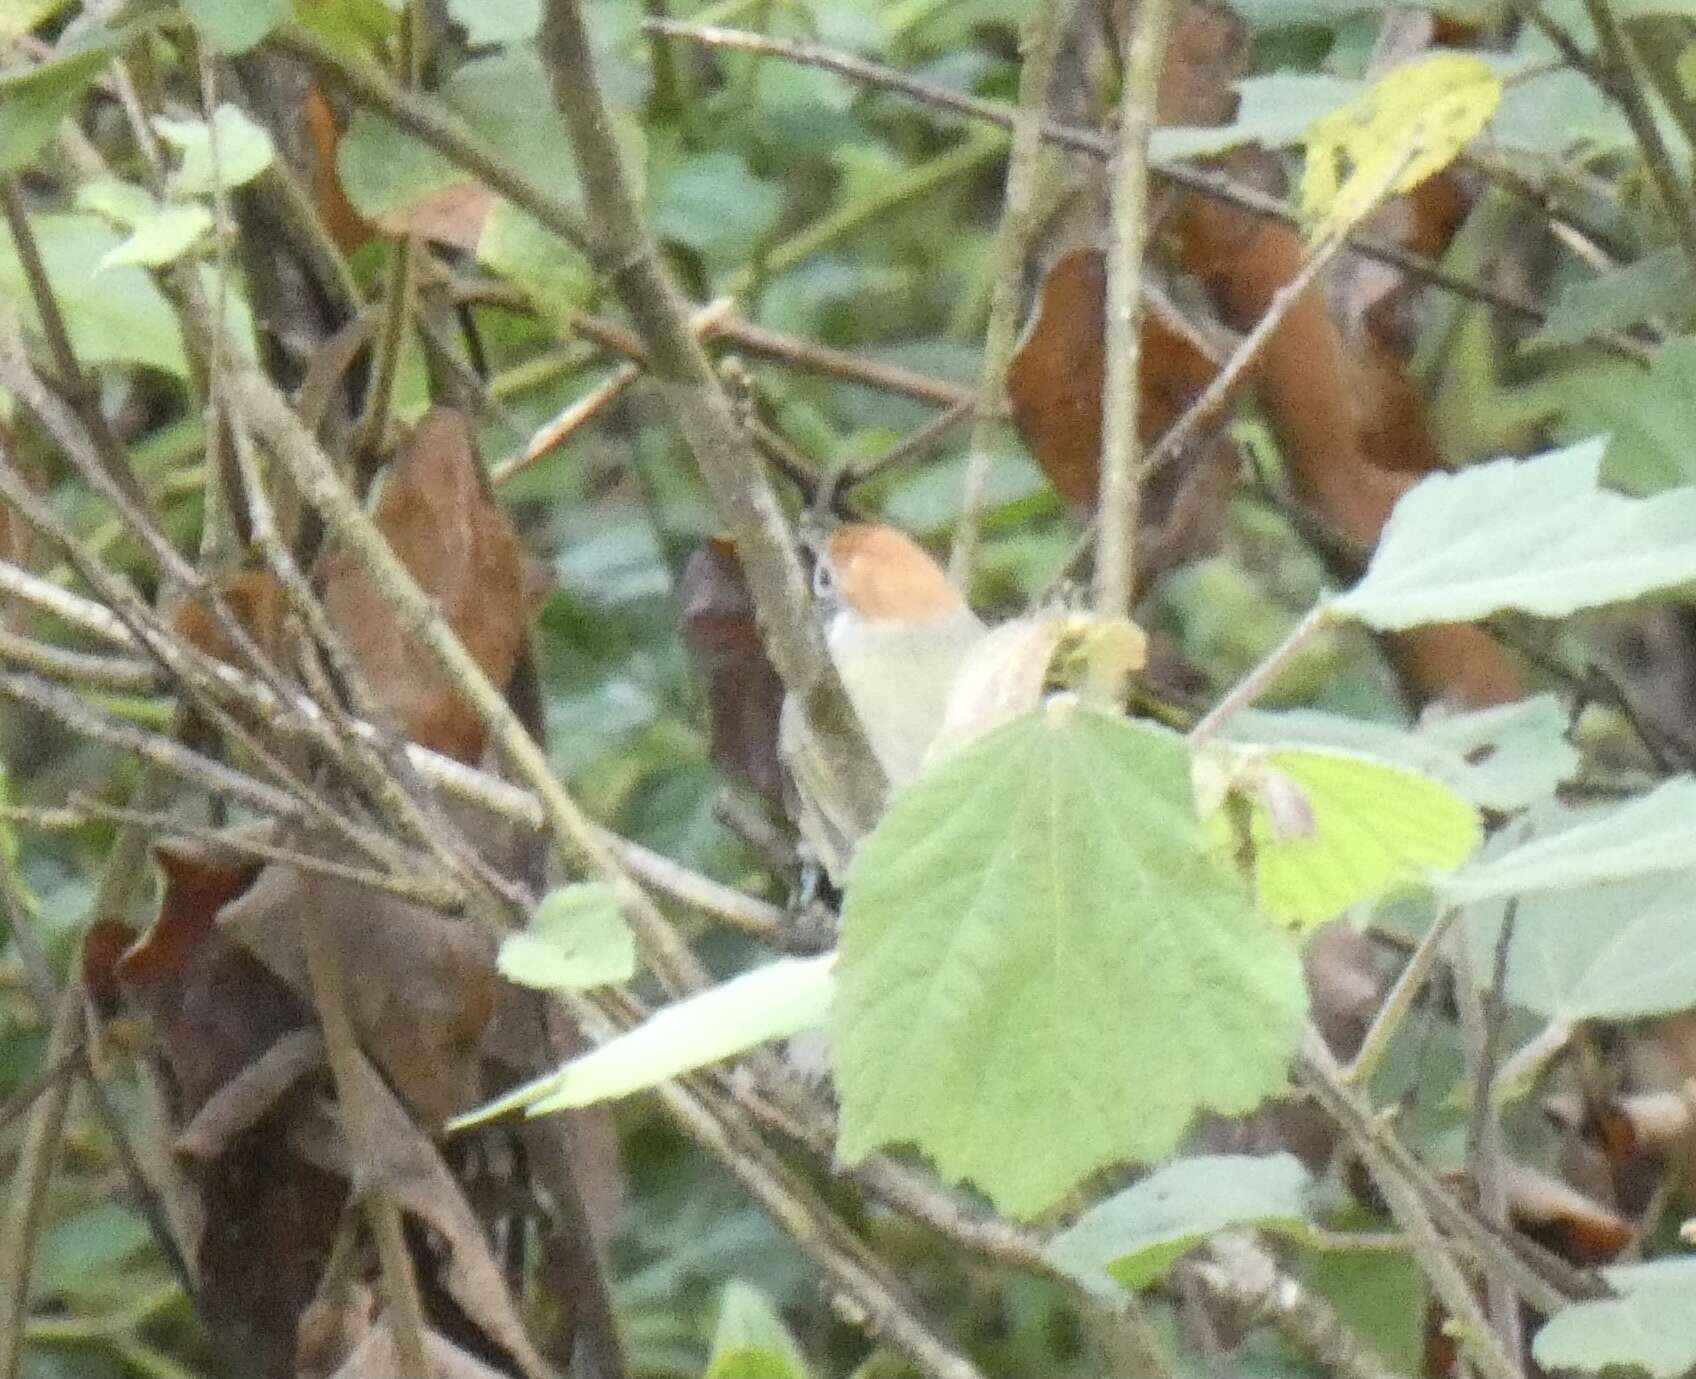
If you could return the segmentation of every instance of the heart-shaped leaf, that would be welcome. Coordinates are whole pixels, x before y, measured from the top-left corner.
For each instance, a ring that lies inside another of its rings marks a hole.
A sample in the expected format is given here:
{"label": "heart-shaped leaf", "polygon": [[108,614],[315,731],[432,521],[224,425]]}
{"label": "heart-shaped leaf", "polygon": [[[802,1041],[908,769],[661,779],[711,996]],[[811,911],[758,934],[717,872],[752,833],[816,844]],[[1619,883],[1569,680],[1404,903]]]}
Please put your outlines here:
{"label": "heart-shaped leaf", "polygon": [[1306,1004],[1298,957],[1289,937],[1257,920],[1241,880],[1211,855],[1191,802],[1187,748],[1181,736],[1156,725],[1106,716],[1063,696],[940,763],[898,794],[857,854],[847,882],[833,1026],[842,1117],[839,1152],[851,1163],[884,1143],[914,1142],[950,1180],[970,1179],[1007,1212],[1028,1216],[1049,1207],[1088,1173],[1121,1159],[1150,1159],[1171,1151],[1198,1110],[1241,1113],[1282,1087]]}

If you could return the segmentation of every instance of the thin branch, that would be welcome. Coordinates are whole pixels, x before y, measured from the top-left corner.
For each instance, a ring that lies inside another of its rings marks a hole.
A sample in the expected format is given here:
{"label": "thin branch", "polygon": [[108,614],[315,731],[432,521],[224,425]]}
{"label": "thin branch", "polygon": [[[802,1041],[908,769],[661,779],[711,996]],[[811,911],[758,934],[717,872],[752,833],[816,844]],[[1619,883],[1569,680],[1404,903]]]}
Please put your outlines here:
{"label": "thin branch", "polygon": [[975,408],[969,400],[962,400],[945,408],[924,424],[901,439],[880,455],[854,468],[837,482],[839,491],[849,491],[898,467],[928,459],[938,451],[957,427],[974,414]]}
{"label": "thin branch", "polygon": [[713,338],[753,354],[775,359],[806,371],[945,406],[971,401],[977,396],[971,386],[942,379],[901,366],[875,360],[769,330],[732,315],[719,324]]}
{"label": "thin branch", "polygon": [[4,218],[53,362],[57,386],[84,424],[104,472],[138,510],[152,513],[152,499],[136,474],[123,447],[101,409],[99,384],[83,370],[70,340],[68,328],[46,271],[17,180],[13,176],[0,177],[0,212]]}
{"label": "thin branch", "polygon": [[[542,459],[614,402],[640,377],[646,360],[639,341],[625,340],[632,348],[621,351],[632,356],[612,376],[536,431],[522,452],[494,465],[491,470],[491,480],[497,487]],[[690,319],[690,327],[701,339],[711,336],[734,305],[730,298],[721,298],[695,312]],[[580,333],[589,334],[582,321],[573,323]]]}
{"label": "thin branch", "polygon": [[[13,1172],[6,1214],[0,1225],[0,1379],[18,1379],[21,1369],[29,1300],[29,1283],[48,1190],[60,1146],[72,1082],[62,1077],[49,1086],[33,1107]],[[45,1057],[49,1066],[74,1053],[82,1040],[84,1015],[82,991],[73,983],[59,996]]]}
{"label": "thin branch", "polygon": [[863,830],[869,830],[881,807],[885,781],[828,655],[784,515],[757,459],[751,452],[719,380],[689,326],[684,306],[645,226],[613,133],[613,122],[595,71],[588,34],[577,6],[567,0],[547,0],[539,41],[554,100],[571,135],[591,226],[588,255],[600,276],[617,292],[643,341],[652,371],[703,474],[717,510],[735,542],[773,664],[800,710],[805,732],[843,791],[843,807]]}
{"label": "thin branch", "polygon": [[[362,826],[330,808],[323,794],[258,739],[248,726],[224,709],[215,689],[230,680],[206,668],[212,659],[188,646],[161,623],[157,615],[70,532],[58,515],[22,482],[9,464],[0,459],[0,492],[35,529],[62,545],[79,571],[105,599],[109,611],[116,612],[134,638],[186,692],[194,707],[244,748],[284,787],[288,794],[272,793],[272,798],[288,798],[300,817],[314,817],[358,848],[388,865],[400,863],[400,853],[383,833]],[[109,742],[123,750],[135,750],[138,742],[180,764],[184,761],[172,739],[154,739],[127,725],[93,715],[72,696],[65,696],[54,711],[69,723],[74,716],[107,732]],[[289,703],[294,697],[256,647],[249,662],[266,667],[272,703]],[[223,607],[223,600],[214,593],[209,597],[214,608]],[[226,621],[239,627],[225,609]],[[163,766],[163,758],[148,758]]]}
{"label": "thin branch", "polygon": [[[725,1167],[843,1296],[858,1328],[898,1349],[927,1379],[984,1379],[977,1367],[943,1343],[912,1310],[884,1266],[818,1195],[738,1117],[723,1095],[702,1087],[702,1079],[693,1078],[662,1083],[655,1092],[683,1129]],[[601,1043],[636,1021],[628,1007],[611,1008],[611,996],[596,1000],[566,992],[563,999],[582,1025]]]}
{"label": "thin branch", "polygon": [[[1012,107],[929,84],[897,70],[814,44],[796,43],[744,31],[671,21],[648,21],[646,30],[703,45],[771,56],[832,71],[862,85],[885,90],[947,113],[1012,129],[1015,117]],[[1347,238],[1348,249],[1463,297],[1498,308],[1529,322],[1542,323],[1547,313],[1528,299],[1452,274],[1435,261],[1381,237],[1357,232]],[[1185,189],[1296,228],[1307,226],[1299,211],[1282,201],[1216,171],[1176,162],[1156,165],[1157,175]],[[1113,140],[1097,132],[1045,120],[1041,133],[1046,141],[1105,162],[1112,160]]]}
{"label": "thin branch", "polygon": [[992,254],[991,292],[982,368],[963,493],[950,561],[950,579],[962,590],[969,585],[988,485],[993,434],[1005,410],[1006,378],[1016,343],[1024,262],[1034,230],[1033,221],[1042,150],[1041,133],[1058,58],[1078,0],[1057,0],[1037,6],[1026,19],[1018,103],[1008,161],[1003,207]]}
{"label": "thin branch", "polygon": [[409,231],[394,240],[381,327],[379,331],[371,379],[353,447],[356,470],[362,476],[375,476],[388,425],[392,398],[399,375],[401,357],[412,312],[416,260],[420,251],[416,236]]}
{"label": "thin branch", "polygon": [[1227,1305],[1243,1324],[1268,1323],[1319,1366],[1322,1372],[1340,1379],[1401,1379],[1397,1372],[1346,1324],[1329,1302],[1280,1269],[1271,1256],[1244,1236],[1225,1234],[1213,1237],[1201,1259],[1186,1267],[1214,1299]]}
{"label": "thin branch", "polygon": [[401,1373],[428,1377],[436,1371],[426,1358],[424,1318],[398,1203],[378,1134],[380,1118],[369,1097],[364,1059],[349,1011],[340,935],[334,933],[331,908],[318,902],[315,879],[307,876],[300,906],[303,949],[343,1124],[358,1171],[357,1184],[377,1249],[389,1322]]}
{"label": "thin branch", "polygon": [[1692,272],[1696,272],[1696,198],[1667,147],[1646,95],[1636,55],[1608,0],[1585,0],[1585,8],[1596,32],[1604,79],[1603,88],[1616,101],[1638,141],[1650,179],[1659,193],[1672,224],[1673,233]]}
{"label": "thin branch", "polygon": [[1272,651],[1241,680],[1189,731],[1191,749],[1211,739],[1231,717],[1251,704],[1272,685],[1298,654],[1326,625],[1325,609],[1321,606],[1310,610]]}
{"label": "thin branch", "polygon": [[1311,1032],[1295,1064],[1298,1078],[1356,1148],[1368,1147],[1377,1168],[1414,1193],[1440,1224],[1476,1259],[1502,1271],[1531,1305],[1548,1316],[1574,1298],[1597,1296],[1605,1291],[1594,1279],[1515,1235],[1496,1231],[1460,1202],[1396,1136],[1392,1126],[1376,1115],[1342,1079],[1341,1070],[1316,1032]]}
{"label": "thin branch", "polygon": [[448,624],[433,600],[422,591],[318,445],[270,383],[254,370],[233,369],[228,390],[254,433],[289,470],[302,493],[371,576],[381,596],[416,643],[427,651],[478,713],[494,742],[518,776],[534,790],[544,809],[550,831],[569,865],[580,867],[610,884],[657,974],[675,991],[703,985],[706,973],[660,911],[603,845],[592,824],[555,778],[545,754]]}
{"label": "thin branch", "polygon": [[377,110],[414,137],[461,166],[578,249],[587,252],[587,236],[573,207],[547,190],[485,142],[445,106],[402,88],[373,64],[348,58],[311,32],[291,23],[275,30],[266,45],[302,62],[324,81],[343,91],[358,104]]}
{"label": "thin branch", "polygon": [[1103,388],[1099,510],[1100,526],[1095,575],[1095,608],[1100,617],[1117,620],[1128,616],[1135,582],[1136,541],[1144,467],[1138,430],[1143,262],[1149,215],[1148,140],[1157,117],[1155,108],[1171,18],[1171,0],[1139,0],[1123,54],[1123,81],[1117,142],[1110,167],[1111,223],[1106,262],[1105,376]]}
{"label": "thin branch", "polygon": [[1318,276],[1348,242],[1343,237],[1334,235],[1326,237],[1308,254],[1294,276],[1277,290],[1261,317],[1237,345],[1203,391],[1170,426],[1147,458],[1146,469],[1151,474],[1178,455],[1203,427],[1212,424],[1235,395],[1246,374],[1294,307],[1299,303]]}
{"label": "thin branch", "polygon": [[[1524,1379],[1519,1365],[1502,1349],[1473,1293],[1471,1283],[1451,1256],[1427,1208],[1427,1201],[1386,1151],[1383,1136],[1354,1134],[1349,1124],[1339,1121],[1408,1239],[1409,1246],[1421,1270],[1449,1314],[1463,1352],[1485,1379]],[[1299,1068],[1311,1089],[1331,1091],[1341,1086],[1334,1075],[1338,1071],[1323,1040],[1310,1025]]]}
{"label": "thin branch", "polygon": [[[1488,989],[1481,997],[1465,928],[1451,934],[1448,948],[1468,1072],[1472,1080],[1472,1101],[1467,1126],[1464,1163],[1475,1189],[1479,1212],[1488,1224],[1503,1232],[1510,1228],[1507,1146],[1495,1092],[1499,1070],[1499,1046],[1504,1013],[1502,994],[1518,902],[1510,900],[1496,943]],[[1486,1298],[1489,1317],[1506,1352],[1515,1356],[1523,1355],[1524,1341],[1520,1305],[1511,1281],[1495,1269],[1486,1270]]]}
{"label": "thin branch", "polygon": [[1368,1084],[1407,1014],[1428,980],[1443,950],[1444,939],[1460,913],[1459,909],[1451,906],[1442,910],[1421,938],[1382,1002],[1354,1058],[1342,1074],[1344,1083],[1355,1088]]}

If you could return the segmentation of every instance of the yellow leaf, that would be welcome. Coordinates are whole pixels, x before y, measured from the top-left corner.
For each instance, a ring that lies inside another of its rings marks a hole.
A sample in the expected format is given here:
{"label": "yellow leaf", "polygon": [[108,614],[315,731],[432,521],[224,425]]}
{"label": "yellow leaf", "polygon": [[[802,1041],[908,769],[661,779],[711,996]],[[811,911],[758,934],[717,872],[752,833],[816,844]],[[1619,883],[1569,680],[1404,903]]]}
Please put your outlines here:
{"label": "yellow leaf", "polygon": [[1301,184],[1301,206],[1313,222],[1312,239],[1346,231],[1366,216],[1387,196],[1404,193],[1447,166],[1488,123],[1502,96],[1502,82],[1482,59],[1468,54],[1439,54],[1395,67],[1355,100],[1313,122],[1305,137],[1307,156]]}
{"label": "yellow leaf", "polygon": [[1446,786],[1417,772],[1352,752],[1291,746],[1222,749],[1196,756],[1192,770],[1197,806],[1215,846],[1236,856],[1253,874],[1258,906],[1270,919],[1303,929],[1333,918],[1348,907],[1409,883],[1417,884],[1428,871],[1457,868],[1476,849],[1482,834],[1477,809]]}

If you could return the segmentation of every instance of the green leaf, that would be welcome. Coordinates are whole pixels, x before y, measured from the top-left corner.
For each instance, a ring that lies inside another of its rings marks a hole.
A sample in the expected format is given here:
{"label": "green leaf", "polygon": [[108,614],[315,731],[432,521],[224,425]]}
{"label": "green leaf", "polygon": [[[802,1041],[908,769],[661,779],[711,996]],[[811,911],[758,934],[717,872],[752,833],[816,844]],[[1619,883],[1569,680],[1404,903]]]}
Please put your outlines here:
{"label": "green leaf", "polygon": [[132,1208],[116,1202],[97,1203],[59,1221],[43,1235],[30,1277],[30,1294],[35,1302],[72,1294],[122,1288],[125,1278],[134,1276],[134,1259],[154,1238],[145,1218]]}
{"label": "green leaf", "polygon": [[1314,121],[1306,135],[1307,155],[1300,187],[1302,211],[1316,222],[1315,235],[1341,232],[1364,218],[1387,196],[1408,191],[1447,166],[1487,124],[1502,97],[1503,81],[1480,56],[1452,51],[1418,58],[1390,69],[1356,99]]}
{"label": "green leaf", "polygon": [[122,228],[132,230],[143,221],[157,214],[161,205],[150,192],[135,184],[111,177],[103,177],[78,185],[74,201],[79,208],[93,211]]}
{"label": "green leaf", "polygon": [[1472,621],[1509,608],[1550,618],[1629,599],[1696,579],[1696,488],[1685,488],[1645,499],[1626,498],[1597,487],[1604,446],[1599,438],[1524,461],[1507,459],[1428,477],[1397,502],[1364,578],[1351,590],[1328,603],[1332,615],[1356,618],[1380,630],[1397,630],[1437,622]]}
{"label": "green leaf", "polygon": [[289,17],[289,0],[181,0],[182,6],[197,29],[213,47],[226,54],[241,53],[257,44]]}
{"label": "green leaf", "polygon": [[1250,710],[1234,715],[1225,731],[1230,740],[1265,746],[1278,743],[1335,748],[1380,758],[1436,778],[1479,807],[1503,811],[1517,810],[1548,796],[1575,772],[1582,758],[1567,739],[1568,713],[1556,695],[1543,694],[1514,703],[1444,716],[1431,716],[1410,732],[1398,724],[1357,719],[1316,710],[1268,711]]}
{"label": "green leaf", "polygon": [[1532,1347],[1535,1359],[1545,1371],[1572,1370],[1595,1372],[1618,1368],[1642,1370],[1657,1379],[1674,1379],[1696,1367],[1696,1260],[1678,1259],[1643,1265],[1616,1267],[1602,1270],[1609,1283],[1621,1291],[1619,1297],[1574,1303],[1555,1314],[1537,1333]]}
{"label": "green leaf", "polygon": [[101,259],[98,272],[121,264],[139,264],[157,266],[176,261],[193,248],[212,227],[212,215],[198,203],[165,206],[137,223],[130,236]]}
{"label": "green leaf", "polygon": [[296,22],[320,37],[335,50],[346,56],[361,60],[369,59],[376,47],[398,35],[401,17],[382,0],[291,0],[291,11]]}
{"label": "green leaf", "polygon": [[[1639,1019],[1696,1007],[1696,909],[1691,902],[1696,873],[1686,870],[1660,876],[1529,897],[1518,904],[1507,959],[1505,993],[1512,1003],[1559,1021]],[[1467,930],[1477,973],[1488,975],[1507,909],[1504,903],[1470,909]]]}
{"label": "green leaf", "polygon": [[1445,768],[1431,771],[1477,805],[1499,811],[1517,810],[1552,795],[1557,786],[1575,774],[1583,758],[1567,737],[1570,719],[1558,696],[1546,693],[1519,702],[1431,719],[1421,725],[1414,737],[1435,751],[1449,753],[1456,763],[1452,777]]}
{"label": "green leaf", "polygon": [[52,136],[61,121],[75,109],[90,84],[107,63],[110,54],[102,47],[59,58],[19,72],[9,72],[0,77],[0,173],[15,173],[29,164]]}
{"label": "green leaf", "polygon": [[1086,1286],[1100,1290],[1120,1285],[1136,1290],[1160,1281],[1176,1260],[1217,1231],[1253,1226],[1298,1236],[1309,1232],[1308,1193],[1312,1184],[1308,1172],[1292,1154],[1266,1156],[1196,1156],[1178,1160],[1093,1207],[1051,1242],[1046,1253],[1054,1264]]}
{"label": "green leaf", "polygon": [[[182,196],[213,193],[220,184],[227,189],[246,184],[270,166],[275,152],[269,133],[254,122],[238,107],[228,103],[218,106],[210,125],[202,120],[155,118],[154,124],[159,136],[179,152],[183,160],[172,179],[173,191]],[[216,134],[216,160],[212,148]]]}
{"label": "green leaf", "polygon": [[636,970],[635,939],[622,916],[612,889],[603,883],[575,883],[552,891],[542,899],[524,932],[509,935],[500,946],[498,971],[517,984],[548,990],[559,989],[581,990],[628,980]]}
{"label": "green leaf", "polygon": [[10,42],[27,34],[32,30],[67,7],[71,0],[0,0],[0,42]]}
{"label": "green leaf", "polygon": [[1563,812],[1526,842],[1496,851],[1442,882],[1441,891],[1452,902],[1465,903],[1636,878],[1687,869],[1696,857],[1696,779],[1684,775],[1667,781],[1648,794],[1624,804]]}
{"label": "green leaf", "polygon": [[[119,266],[99,274],[99,263],[120,244],[120,236],[94,215],[50,213],[30,217],[46,271],[65,318],[73,347],[85,363],[132,363],[183,376],[187,375],[176,317],[148,273],[134,266]],[[0,297],[17,305],[32,328],[39,329],[25,276],[8,232],[0,227]]]}
{"label": "green leaf", "polygon": [[1524,342],[1527,349],[1573,345],[1598,334],[1627,329],[1668,312],[1670,305],[1690,298],[1693,284],[1682,252],[1674,246],[1650,252],[1635,262],[1565,286],[1541,327]]}
{"label": "green leaf", "polygon": [[451,1128],[461,1128],[520,1107],[539,1114],[626,1096],[743,1052],[762,1043],[824,1023],[835,988],[832,953],[809,959],[781,959],[663,1008],[640,1025],[548,1075],[523,1086],[455,1122]]}
{"label": "green leaf", "polygon": [[782,208],[782,193],[779,185],[753,175],[743,157],[729,152],[711,152],[682,158],[654,185],[652,219],[657,232],[717,261],[732,264],[747,261],[774,230]]}
{"label": "green leaf", "polygon": [[590,302],[597,286],[581,253],[530,216],[504,200],[497,200],[491,208],[476,247],[478,261],[563,321]]}
{"label": "green leaf", "polygon": [[[529,48],[513,48],[463,64],[441,88],[440,99],[464,120],[470,130],[560,196],[574,198],[579,190],[568,137],[553,107],[538,57]],[[465,171],[381,117],[358,111],[338,148],[337,168],[350,203],[367,219],[377,221],[403,213],[433,194],[468,181]],[[479,260],[555,314],[567,314],[584,305],[594,285],[580,254],[525,213],[497,198],[485,222],[477,248]],[[639,166],[639,126],[620,120],[616,131],[630,152],[629,166]]]}
{"label": "green leaf", "polygon": [[1009,1214],[1030,1215],[1049,1207],[1088,1173],[1122,1159],[1152,1159],[1173,1150],[1196,1111],[1242,1112],[1282,1087],[1306,1003],[1296,950],[1289,937],[1257,920],[1240,880],[1211,856],[1191,802],[1187,749],[1181,737],[1156,725],[1105,716],[1063,698],[943,761],[899,793],[857,854],[847,881],[834,1029],[842,1120],[839,1154],[850,1164],[881,1145],[912,1141],[953,1181],[969,1178]]}
{"label": "green leaf", "polygon": [[809,1379],[809,1371],[802,1353],[764,1293],[738,1279],[727,1285],[722,1296],[712,1350],[703,1379]]}
{"label": "green leaf", "polygon": [[[1559,376],[1557,438],[1566,440],[1606,433],[1609,439],[1604,473],[1610,484],[1631,493],[1651,493],[1696,481],[1696,459],[1687,440],[1696,430],[1696,337],[1686,336],[1668,341],[1656,351],[1647,368],[1615,359],[1601,361]],[[1663,294],[1682,290],[1663,279]]]}
{"label": "green leaf", "polygon": [[337,170],[347,199],[363,217],[373,220],[407,209],[432,193],[468,180],[467,173],[441,154],[409,136],[397,126],[368,111],[356,111],[337,148]]}
{"label": "green leaf", "polygon": [[1396,886],[1423,881],[1429,871],[1457,868],[1478,847],[1483,831],[1477,810],[1443,783],[1401,766],[1352,753],[1285,747],[1238,749],[1223,747],[1196,759],[1197,805],[1230,856],[1246,843],[1252,861],[1258,905],[1269,918],[1310,928]]}
{"label": "green leaf", "polygon": [[465,28],[468,40],[475,45],[513,43],[533,37],[539,27],[540,0],[448,0],[448,12],[453,19]]}
{"label": "green leaf", "polygon": [[[141,35],[161,26],[173,16],[163,9],[114,27],[94,26],[43,63],[0,73],[0,173],[16,172],[30,163],[52,135],[61,120],[71,114],[90,84],[112,56]],[[19,18],[20,24],[32,13],[62,7],[30,5]],[[7,29],[10,16],[0,15],[0,35]]]}
{"label": "green leaf", "polygon": [[1314,120],[1359,96],[1363,88],[1361,81],[1327,74],[1279,71],[1238,81],[1239,102],[1235,119],[1223,126],[1163,126],[1152,131],[1148,157],[1157,163],[1214,155],[1251,142],[1271,150],[1298,144]]}

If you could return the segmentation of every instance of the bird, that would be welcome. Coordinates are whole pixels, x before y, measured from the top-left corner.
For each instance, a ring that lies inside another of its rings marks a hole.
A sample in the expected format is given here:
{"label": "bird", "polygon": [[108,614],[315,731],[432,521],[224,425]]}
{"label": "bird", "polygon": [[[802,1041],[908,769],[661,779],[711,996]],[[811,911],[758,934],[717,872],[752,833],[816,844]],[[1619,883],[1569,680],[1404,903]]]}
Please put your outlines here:
{"label": "bird", "polygon": [[[917,778],[942,727],[958,674],[989,632],[939,565],[910,536],[889,524],[863,522],[840,525],[817,542],[813,589],[828,652],[892,793]],[[796,704],[784,704],[779,745],[797,790],[797,824],[833,881],[840,883],[856,839],[832,797],[830,777],[805,744]]]}

